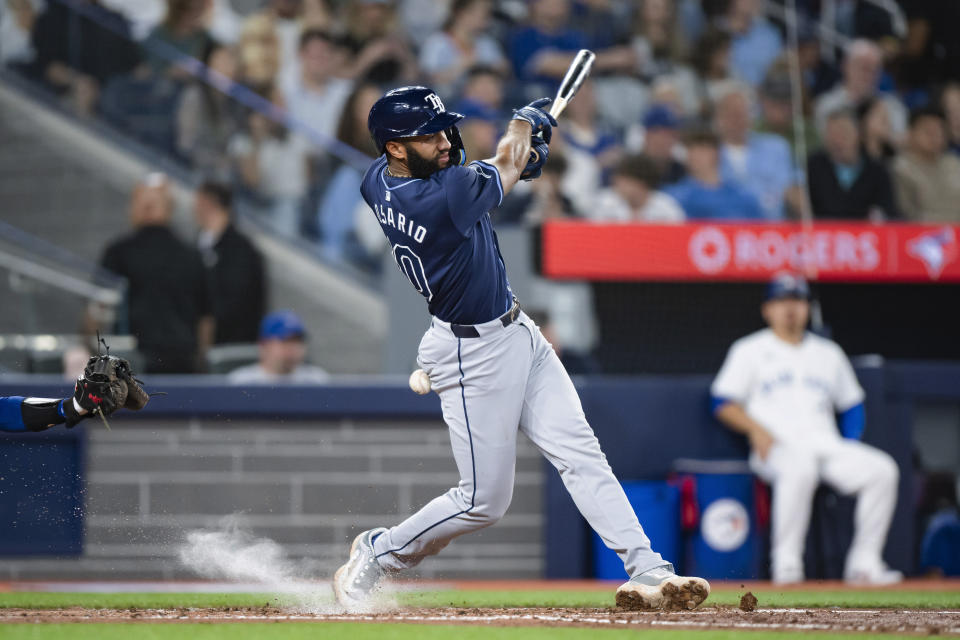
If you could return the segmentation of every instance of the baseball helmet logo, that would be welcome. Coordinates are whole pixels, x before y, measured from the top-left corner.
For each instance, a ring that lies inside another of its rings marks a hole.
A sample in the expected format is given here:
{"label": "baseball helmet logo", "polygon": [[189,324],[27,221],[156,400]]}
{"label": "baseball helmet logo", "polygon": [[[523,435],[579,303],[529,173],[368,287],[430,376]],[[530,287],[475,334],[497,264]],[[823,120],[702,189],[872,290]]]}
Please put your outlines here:
{"label": "baseball helmet logo", "polygon": [[437,113],[444,113],[445,109],[444,105],[441,99],[434,93],[430,93],[424,98],[431,106]]}

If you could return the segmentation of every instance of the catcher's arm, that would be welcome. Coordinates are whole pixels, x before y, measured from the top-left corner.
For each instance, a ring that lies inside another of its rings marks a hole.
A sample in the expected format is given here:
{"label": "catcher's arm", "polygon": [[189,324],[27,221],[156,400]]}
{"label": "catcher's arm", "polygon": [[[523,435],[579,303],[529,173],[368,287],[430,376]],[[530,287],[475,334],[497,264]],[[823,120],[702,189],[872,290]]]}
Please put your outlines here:
{"label": "catcher's arm", "polygon": [[97,415],[107,416],[122,408],[139,411],[149,402],[149,396],[135,376],[126,360],[107,355],[91,357],[83,373],[78,379],[72,396],[62,399],[23,397],[0,398],[0,431],[43,431],[59,424],[65,424],[70,429],[84,419]]}
{"label": "catcher's arm", "polygon": [[13,396],[0,398],[0,431],[9,432],[38,432],[72,420],[74,425],[86,416],[87,410],[74,404],[74,398],[57,399],[30,397]]}

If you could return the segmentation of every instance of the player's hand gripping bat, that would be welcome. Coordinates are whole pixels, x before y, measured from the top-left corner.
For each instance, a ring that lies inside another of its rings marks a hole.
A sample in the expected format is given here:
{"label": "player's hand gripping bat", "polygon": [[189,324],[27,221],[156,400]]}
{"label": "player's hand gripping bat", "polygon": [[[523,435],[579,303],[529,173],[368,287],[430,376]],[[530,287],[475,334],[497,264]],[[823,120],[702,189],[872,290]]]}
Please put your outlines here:
{"label": "player's hand gripping bat", "polygon": [[[577,92],[590,72],[596,56],[591,50],[583,49],[576,54],[567,71],[549,110],[550,115],[557,119]],[[535,150],[531,150],[530,163],[535,162],[540,158]]]}

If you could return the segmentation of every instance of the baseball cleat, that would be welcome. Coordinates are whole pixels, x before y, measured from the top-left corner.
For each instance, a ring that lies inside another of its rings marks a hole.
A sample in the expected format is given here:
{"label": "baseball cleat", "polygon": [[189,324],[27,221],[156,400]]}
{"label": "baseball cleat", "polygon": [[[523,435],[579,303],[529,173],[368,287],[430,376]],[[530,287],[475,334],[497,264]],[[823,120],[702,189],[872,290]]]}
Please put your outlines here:
{"label": "baseball cleat", "polygon": [[671,565],[655,568],[633,577],[616,590],[616,606],[623,609],[634,610],[687,610],[694,609],[706,599],[710,592],[709,582],[701,578],[678,576],[674,573]]}
{"label": "baseball cleat", "polygon": [[904,577],[903,573],[892,569],[881,563],[880,565],[867,568],[851,569],[845,572],[844,581],[850,584],[864,586],[880,586],[896,584],[903,581]]}
{"label": "baseball cleat", "polygon": [[378,584],[384,573],[377,560],[373,547],[373,539],[388,530],[381,527],[362,532],[354,540],[351,546],[349,560],[336,571],[333,580],[333,588],[336,599],[343,606],[349,608],[361,607],[368,602],[369,597]]}

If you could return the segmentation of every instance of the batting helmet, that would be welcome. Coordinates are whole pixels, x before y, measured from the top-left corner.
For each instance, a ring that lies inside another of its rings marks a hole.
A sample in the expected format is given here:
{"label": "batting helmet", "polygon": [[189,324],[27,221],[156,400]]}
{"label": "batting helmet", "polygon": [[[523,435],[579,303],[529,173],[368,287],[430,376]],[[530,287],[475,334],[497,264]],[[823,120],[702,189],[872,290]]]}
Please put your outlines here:
{"label": "batting helmet", "polygon": [[378,150],[383,154],[387,142],[395,139],[412,137],[444,131],[451,145],[450,156],[452,161],[461,165],[465,159],[462,141],[456,124],[464,115],[446,110],[441,100],[433,90],[422,86],[407,86],[390,90],[373,105],[368,116],[368,128]]}

